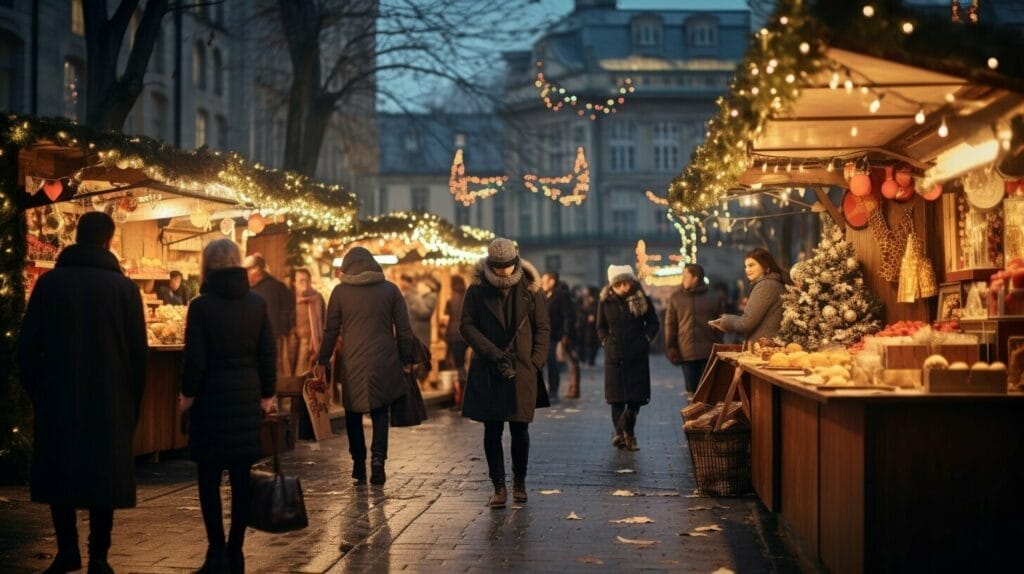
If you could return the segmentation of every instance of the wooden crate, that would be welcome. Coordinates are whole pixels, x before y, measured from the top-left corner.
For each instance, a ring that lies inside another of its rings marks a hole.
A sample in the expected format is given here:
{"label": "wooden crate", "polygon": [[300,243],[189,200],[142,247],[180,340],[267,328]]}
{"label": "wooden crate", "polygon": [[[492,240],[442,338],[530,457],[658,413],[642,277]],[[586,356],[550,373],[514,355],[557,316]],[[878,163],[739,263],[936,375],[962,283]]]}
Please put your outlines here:
{"label": "wooden crate", "polygon": [[1007,371],[969,370],[928,369],[924,371],[925,390],[930,393],[990,393],[1007,394]]}
{"label": "wooden crate", "polygon": [[927,345],[905,344],[899,345],[888,345],[884,347],[883,358],[883,367],[886,369],[920,369],[930,353],[930,349]]}
{"label": "wooden crate", "polygon": [[965,362],[969,366],[980,360],[980,349],[979,345],[935,345],[932,354],[938,354],[944,356],[951,364],[955,362]]}

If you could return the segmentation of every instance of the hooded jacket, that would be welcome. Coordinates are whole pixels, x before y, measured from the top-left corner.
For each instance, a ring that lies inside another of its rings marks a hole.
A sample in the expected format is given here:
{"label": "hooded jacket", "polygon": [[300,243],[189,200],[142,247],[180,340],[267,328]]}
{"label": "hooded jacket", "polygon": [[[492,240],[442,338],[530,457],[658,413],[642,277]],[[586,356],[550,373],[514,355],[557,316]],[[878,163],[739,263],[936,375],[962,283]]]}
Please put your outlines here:
{"label": "hooded jacket", "polygon": [[196,398],[190,412],[189,444],[191,456],[194,460],[216,464],[249,463],[261,457],[260,433],[262,420],[260,399],[274,396],[276,384],[276,345],[267,305],[264,299],[250,290],[244,268],[236,267],[209,272],[200,290],[200,296],[193,300],[188,309],[183,360],[182,395]]}
{"label": "hooded jacket", "polygon": [[145,382],[148,349],[143,306],[138,287],[122,273],[116,258],[104,247],[76,244],[63,249],[54,269],[40,277],[34,288],[20,330],[17,350],[22,384],[34,405],[34,449],[31,466],[31,493],[32,501],[86,508],[95,507],[120,508],[136,506],[133,439]]}
{"label": "hooded jacket", "polygon": [[[541,291],[538,272],[528,261],[520,260],[517,272],[521,271],[521,278],[504,292],[489,280],[485,259],[477,264],[473,281],[465,293],[459,330],[475,354],[470,366],[462,411],[463,415],[478,421],[503,421],[532,422],[535,408],[549,404],[540,372],[547,360],[550,338],[550,328],[545,297]],[[505,380],[497,367],[511,341],[515,362],[516,381]]]}
{"label": "hooded jacket", "polygon": [[407,393],[407,387],[402,371],[403,365],[413,364],[415,339],[410,326],[410,319],[404,298],[396,285],[386,280],[382,269],[366,248],[354,247],[344,256],[341,282],[332,292],[328,305],[326,325],[318,361],[322,366],[329,363],[337,341],[341,338],[340,361],[335,365],[342,377],[342,397],[345,410],[355,413],[365,413],[390,405]]}
{"label": "hooded jacket", "polygon": [[772,338],[777,334],[782,322],[782,295],[787,291],[781,274],[777,273],[770,273],[763,276],[754,282],[744,311],[741,315],[723,315],[721,324],[727,331],[743,333],[747,341],[756,341],[763,337]]}

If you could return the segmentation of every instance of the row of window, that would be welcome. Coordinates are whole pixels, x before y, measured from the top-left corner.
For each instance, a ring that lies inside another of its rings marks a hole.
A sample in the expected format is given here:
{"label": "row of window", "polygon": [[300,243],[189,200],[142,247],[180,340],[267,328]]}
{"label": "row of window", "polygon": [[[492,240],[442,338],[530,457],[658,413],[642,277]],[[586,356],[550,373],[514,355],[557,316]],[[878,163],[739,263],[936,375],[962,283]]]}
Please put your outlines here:
{"label": "row of window", "polygon": [[[717,46],[719,37],[717,24],[714,20],[704,19],[686,23],[685,34],[687,46],[693,48],[713,48]],[[663,25],[659,18],[642,18],[634,21],[632,25],[632,40],[635,46],[651,48],[660,47],[663,41]]]}

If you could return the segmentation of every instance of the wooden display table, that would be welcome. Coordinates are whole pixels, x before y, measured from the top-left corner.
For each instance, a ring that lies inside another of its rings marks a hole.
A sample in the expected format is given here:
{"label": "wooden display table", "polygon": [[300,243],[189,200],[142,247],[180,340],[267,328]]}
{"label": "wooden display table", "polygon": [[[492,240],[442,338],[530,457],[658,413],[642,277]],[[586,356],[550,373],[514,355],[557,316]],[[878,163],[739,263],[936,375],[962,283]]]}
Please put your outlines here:
{"label": "wooden display table", "polygon": [[780,514],[804,550],[832,572],[952,571],[996,571],[1020,561],[1019,545],[1024,527],[1024,395],[1015,392],[1007,395],[934,395],[909,391],[823,391],[750,365],[741,365],[752,416],[752,482],[763,503],[772,511]]}
{"label": "wooden display table", "polygon": [[146,381],[133,442],[134,455],[152,454],[186,447],[188,442],[187,434],[183,433],[182,416],[178,411],[177,400],[180,388],[182,354],[183,346],[150,346],[148,360]]}

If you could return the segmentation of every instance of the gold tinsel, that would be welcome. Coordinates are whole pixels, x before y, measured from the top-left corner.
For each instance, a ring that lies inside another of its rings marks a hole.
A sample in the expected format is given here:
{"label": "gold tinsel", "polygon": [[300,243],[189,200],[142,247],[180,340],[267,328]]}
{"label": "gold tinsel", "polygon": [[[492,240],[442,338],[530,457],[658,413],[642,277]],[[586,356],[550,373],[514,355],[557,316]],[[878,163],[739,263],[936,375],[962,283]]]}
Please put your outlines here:
{"label": "gold tinsel", "polygon": [[930,259],[926,257],[921,238],[911,231],[906,239],[906,245],[899,269],[899,278],[897,298],[897,302],[904,303],[912,303],[921,298],[933,297],[937,294],[938,288],[934,268]]}

